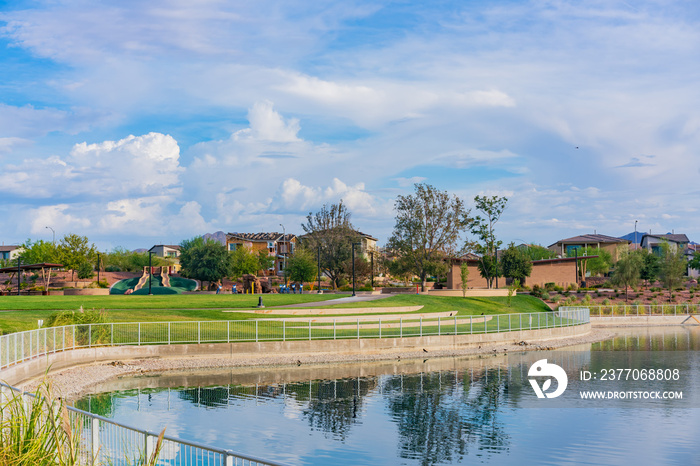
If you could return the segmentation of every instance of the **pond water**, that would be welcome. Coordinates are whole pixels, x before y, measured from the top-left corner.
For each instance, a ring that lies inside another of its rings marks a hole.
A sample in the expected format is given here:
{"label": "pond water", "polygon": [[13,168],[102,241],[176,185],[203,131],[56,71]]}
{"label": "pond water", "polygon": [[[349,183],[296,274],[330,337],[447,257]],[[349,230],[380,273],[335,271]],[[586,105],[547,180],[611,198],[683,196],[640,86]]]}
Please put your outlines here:
{"label": "pond water", "polygon": [[[117,380],[98,388],[95,393],[75,402],[79,408],[155,432],[166,426],[168,435],[291,464],[393,464],[420,465],[473,463],[504,464],[700,464],[700,401],[695,391],[700,391],[700,328],[671,327],[652,329],[617,329],[613,340],[561,350],[488,355],[479,357],[257,370],[243,369],[173,373]],[[539,399],[527,373],[542,358],[563,368],[569,380],[565,392],[557,398]],[[582,391],[624,392],[626,399],[581,399]],[[642,392],[682,394],[682,399],[645,399]],[[610,380],[610,369],[629,369],[627,380]],[[663,380],[641,380],[640,374],[652,370]],[[590,380],[582,380],[582,370],[592,375]]]}

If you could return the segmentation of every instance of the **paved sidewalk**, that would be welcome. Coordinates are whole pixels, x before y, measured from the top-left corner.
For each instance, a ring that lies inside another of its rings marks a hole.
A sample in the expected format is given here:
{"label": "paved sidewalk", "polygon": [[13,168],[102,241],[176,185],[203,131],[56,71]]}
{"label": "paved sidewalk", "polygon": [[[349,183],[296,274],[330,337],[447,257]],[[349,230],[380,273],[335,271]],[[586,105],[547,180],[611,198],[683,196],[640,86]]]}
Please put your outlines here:
{"label": "paved sidewalk", "polygon": [[377,295],[356,295],[355,297],[349,296],[341,298],[315,302],[292,304],[284,306],[272,306],[269,308],[298,308],[325,307],[329,305],[345,304],[359,302],[372,301],[389,297],[391,294]]}

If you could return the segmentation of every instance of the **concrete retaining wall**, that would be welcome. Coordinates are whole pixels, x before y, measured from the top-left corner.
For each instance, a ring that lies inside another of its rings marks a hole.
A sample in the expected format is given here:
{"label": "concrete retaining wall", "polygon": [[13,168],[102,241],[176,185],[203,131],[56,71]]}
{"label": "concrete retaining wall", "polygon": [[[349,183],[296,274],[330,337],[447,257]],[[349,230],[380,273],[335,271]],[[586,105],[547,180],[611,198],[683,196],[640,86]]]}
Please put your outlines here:
{"label": "concrete retaining wall", "polygon": [[[508,289],[503,289],[468,289],[466,293],[466,297],[508,297]],[[428,294],[431,296],[455,296],[462,297],[463,295],[462,290],[452,290],[446,289],[444,290],[430,290]]]}
{"label": "concrete retaining wall", "polygon": [[44,374],[50,368],[51,372],[73,366],[107,361],[152,358],[221,357],[232,358],[243,357],[248,358],[273,354],[289,354],[294,355],[328,353],[353,354],[379,354],[386,352],[426,348],[433,350],[475,346],[486,343],[511,342],[554,339],[587,334],[591,329],[590,323],[578,326],[484,334],[371,339],[318,340],[236,343],[129,346],[86,348],[50,354],[4,369],[0,374],[0,379],[12,386]]}
{"label": "concrete retaining wall", "polygon": [[645,326],[668,325],[700,325],[700,318],[688,315],[667,316],[657,315],[650,316],[624,316],[590,317],[591,325],[595,327],[628,326]]}
{"label": "concrete retaining wall", "polygon": [[81,289],[64,289],[63,294],[67,296],[72,295],[109,295],[110,289],[106,288],[85,288]]}

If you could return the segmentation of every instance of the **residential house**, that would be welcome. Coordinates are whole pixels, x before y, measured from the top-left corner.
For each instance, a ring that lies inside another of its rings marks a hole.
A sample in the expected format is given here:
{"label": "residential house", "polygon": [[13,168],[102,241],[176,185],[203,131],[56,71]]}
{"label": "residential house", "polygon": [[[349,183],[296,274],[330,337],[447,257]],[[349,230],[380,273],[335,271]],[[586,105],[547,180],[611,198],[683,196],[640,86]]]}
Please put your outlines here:
{"label": "residential house", "polygon": [[[693,260],[695,253],[700,253],[700,244],[696,244],[688,244],[685,250],[685,254],[688,261]],[[700,276],[700,270],[688,267],[688,276],[691,278],[698,279]]]}
{"label": "residential house", "polygon": [[576,254],[575,250],[579,250],[579,257],[581,254],[580,250],[586,248],[597,248],[607,251],[611,254],[613,262],[617,262],[618,258],[618,247],[631,244],[630,240],[597,234],[586,234],[561,240],[548,246],[548,249],[552,250],[561,258],[574,258]]}
{"label": "residential house", "polygon": [[251,249],[253,253],[257,254],[261,251],[265,251],[276,259],[272,268],[263,272],[267,275],[282,275],[287,257],[294,252],[297,238],[295,234],[289,234],[274,232],[272,233],[228,233],[226,236],[226,246],[228,251],[234,251],[239,247],[247,247]]}
{"label": "residential house", "polygon": [[690,242],[688,238],[685,234],[672,234],[653,235],[651,234],[643,234],[641,241],[641,247],[655,254],[660,255],[662,254],[661,244],[666,243],[673,249],[680,248],[684,250],[686,249]]}
{"label": "residential house", "polygon": [[[360,241],[360,246],[356,246],[356,257],[363,257],[365,260],[370,261],[372,255],[378,253],[377,238],[365,233],[353,229],[353,233],[359,237]],[[311,235],[306,234],[299,237],[299,241],[303,241]]]}
{"label": "residential house", "polygon": [[[530,275],[520,284],[532,287],[533,285],[544,286],[549,282],[565,288],[572,284],[577,284],[577,272],[576,257],[564,258],[547,259],[532,261],[532,270]],[[473,254],[468,254],[459,258],[451,259],[447,279],[447,289],[462,289],[461,274],[461,265],[466,261],[469,272],[467,288],[487,288],[487,280],[481,276],[478,266],[480,257]],[[503,277],[499,277],[498,287],[506,287],[506,279]]]}
{"label": "residential house", "polygon": [[22,246],[8,245],[9,246],[2,245],[0,248],[0,260],[15,260],[22,250]]}
{"label": "residential house", "polygon": [[180,245],[155,245],[147,251],[150,252],[157,256],[170,260],[173,264],[173,270],[177,272],[179,271],[181,267],[179,262],[180,250]]}

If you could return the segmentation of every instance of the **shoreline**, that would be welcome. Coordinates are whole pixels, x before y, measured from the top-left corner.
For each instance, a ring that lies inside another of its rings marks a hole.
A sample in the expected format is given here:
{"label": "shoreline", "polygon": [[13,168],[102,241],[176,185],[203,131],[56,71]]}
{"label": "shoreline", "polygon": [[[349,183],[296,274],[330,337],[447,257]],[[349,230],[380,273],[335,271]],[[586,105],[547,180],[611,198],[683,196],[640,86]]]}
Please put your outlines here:
{"label": "shoreline", "polygon": [[[123,360],[77,366],[61,370],[47,375],[55,394],[71,402],[87,393],[93,388],[115,379],[134,376],[153,375],[170,371],[227,368],[255,368],[261,370],[290,366],[321,365],[386,361],[423,360],[437,358],[450,358],[462,356],[552,350],[577,345],[588,344],[612,338],[616,333],[610,329],[594,328],[588,333],[580,336],[505,343],[492,343],[451,349],[429,350],[421,349],[397,351],[384,351],[370,354],[348,353],[309,353],[293,355],[270,355],[244,354],[239,358],[223,357],[154,358]],[[42,382],[42,378],[30,380],[20,385],[22,389],[32,391]]]}

